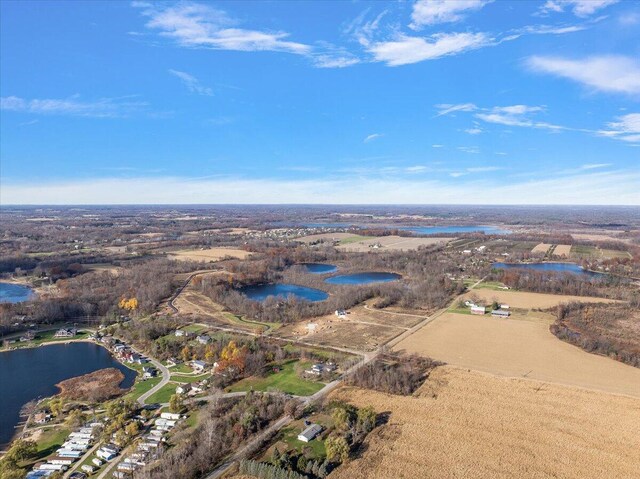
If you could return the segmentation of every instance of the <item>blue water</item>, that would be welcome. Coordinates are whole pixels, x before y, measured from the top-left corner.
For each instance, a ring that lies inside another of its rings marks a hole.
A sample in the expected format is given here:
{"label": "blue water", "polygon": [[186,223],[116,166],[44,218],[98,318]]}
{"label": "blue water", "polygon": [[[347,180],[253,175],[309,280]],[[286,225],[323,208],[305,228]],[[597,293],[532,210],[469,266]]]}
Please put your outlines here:
{"label": "blue water", "polygon": [[125,377],[120,386],[128,389],[134,382],[137,373],[117,362],[105,348],[89,342],[77,342],[75,343],[51,345],[0,352],[0,444],[8,444],[14,433],[14,427],[19,421],[19,413],[22,406],[30,400],[53,395],[59,391],[55,384],[63,380],[90,373],[97,370],[115,367],[124,373]]}
{"label": "blue water", "polygon": [[346,285],[362,285],[383,282],[389,282],[401,279],[401,275],[385,272],[369,272],[365,273],[361,273],[342,275],[334,276],[326,279],[325,282],[333,284]]}
{"label": "blue water", "polygon": [[0,282],[0,303],[17,303],[29,300],[34,294],[31,288],[22,285],[14,284],[10,283]]}
{"label": "blue water", "polygon": [[259,301],[263,301],[270,296],[276,296],[281,298],[285,298],[289,296],[294,296],[299,299],[314,302],[322,301],[328,298],[328,294],[323,291],[316,289],[302,286],[280,283],[282,284],[266,284],[245,286],[238,290],[252,300]]}
{"label": "blue water", "polygon": [[587,271],[577,264],[573,263],[546,262],[544,263],[529,263],[525,264],[511,263],[500,263],[493,263],[491,267],[499,269],[511,269],[515,268],[524,269],[529,269],[539,271],[546,271],[570,273],[588,276],[602,276],[602,273]]}
{"label": "blue water", "polygon": [[511,231],[492,226],[474,225],[470,225],[468,226],[418,226],[398,227],[398,229],[412,232],[423,235],[438,234],[482,232],[486,234],[510,234]]}
{"label": "blue water", "polygon": [[315,263],[302,263],[301,265],[305,267],[308,272],[314,274],[322,274],[331,273],[337,271],[337,266],[329,264]]}

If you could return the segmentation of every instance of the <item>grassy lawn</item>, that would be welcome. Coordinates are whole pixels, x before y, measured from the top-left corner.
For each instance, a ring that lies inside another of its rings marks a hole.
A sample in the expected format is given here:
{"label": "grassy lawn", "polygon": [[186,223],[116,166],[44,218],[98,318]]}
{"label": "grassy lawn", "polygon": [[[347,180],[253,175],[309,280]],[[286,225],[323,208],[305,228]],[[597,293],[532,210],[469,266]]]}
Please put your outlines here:
{"label": "grassy lawn", "polygon": [[356,235],[354,236],[345,238],[340,240],[340,245],[343,245],[352,243],[371,238],[371,237],[364,236],[360,235]]}
{"label": "grassy lawn", "polygon": [[195,428],[198,422],[199,411],[197,410],[192,410],[188,415],[188,416],[184,423],[187,427],[191,428]]}
{"label": "grassy lawn", "polygon": [[281,434],[280,440],[286,443],[289,450],[296,450],[300,453],[304,448],[308,448],[311,450],[313,458],[319,458],[327,456],[324,443],[321,439],[317,438],[307,443],[305,443],[297,439],[298,434],[304,429],[304,426],[298,427],[294,426],[290,426],[283,429]]}
{"label": "grassy lawn", "polygon": [[168,403],[172,395],[176,394],[176,390],[177,384],[170,382],[164,386],[159,390],[146,399],[148,403]]}
{"label": "grassy lawn", "polygon": [[180,329],[196,334],[206,331],[206,327],[199,325],[194,324],[190,324],[181,328]]}
{"label": "grassy lawn", "polygon": [[21,467],[26,467],[30,466],[54,453],[65,441],[70,433],[70,430],[63,427],[54,427],[44,431],[37,441],[37,452],[35,457],[29,461],[21,465]]}
{"label": "grassy lawn", "polygon": [[[245,378],[226,389],[230,392],[245,391],[253,390],[260,391],[278,390],[290,394],[300,396],[309,396],[315,393],[324,387],[323,383],[308,380],[300,378],[295,371],[295,366],[300,362],[295,360],[284,363],[280,372],[270,374],[264,378],[258,377]],[[309,363],[299,363],[305,366],[311,365]]]}
{"label": "grassy lawn", "polygon": [[170,380],[181,383],[191,383],[200,381],[205,379],[209,379],[212,375],[209,373],[198,375],[186,375],[172,374]]}
{"label": "grassy lawn", "polygon": [[84,332],[79,332],[75,337],[71,338],[54,338],[56,331],[46,331],[42,332],[37,332],[36,337],[33,341],[17,342],[10,345],[10,347],[15,348],[19,348],[32,347],[37,346],[45,342],[66,342],[72,340],[83,339],[87,339],[90,333]]}
{"label": "grassy lawn", "polygon": [[477,285],[475,289],[488,289],[497,291],[502,290],[504,289],[504,285],[502,283],[495,281],[484,281]]}
{"label": "grassy lawn", "polygon": [[144,380],[140,380],[135,383],[132,389],[125,397],[125,398],[134,400],[135,401],[142,395],[151,389],[155,386],[161,381],[162,377],[157,377]]}
{"label": "grassy lawn", "polygon": [[448,312],[459,314],[464,314],[469,315],[471,314],[470,309],[466,308],[462,308],[452,307],[448,309]]}
{"label": "grassy lawn", "polygon": [[169,369],[172,374],[187,373],[189,373],[193,371],[193,370],[188,364],[182,363],[170,368]]}

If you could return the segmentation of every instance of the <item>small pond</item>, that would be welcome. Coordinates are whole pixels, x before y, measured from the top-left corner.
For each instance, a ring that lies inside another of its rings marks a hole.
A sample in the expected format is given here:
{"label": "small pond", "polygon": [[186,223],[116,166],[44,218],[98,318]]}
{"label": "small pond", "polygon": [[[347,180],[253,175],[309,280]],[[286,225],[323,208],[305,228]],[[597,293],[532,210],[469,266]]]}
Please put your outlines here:
{"label": "small pond", "polygon": [[362,285],[374,283],[395,281],[401,279],[401,275],[395,273],[381,272],[368,272],[364,273],[358,273],[334,276],[326,279],[325,282],[332,284],[347,285]]}
{"label": "small pond", "polygon": [[589,276],[593,277],[602,276],[602,273],[592,272],[584,269],[576,263],[564,263],[556,262],[534,263],[518,264],[520,263],[505,263],[500,262],[491,264],[493,268],[502,269],[527,269],[539,271],[545,271],[567,273]]}
{"label": "small pond", "polygon": [[281,298],[285,298],[289,296],[294,296],[299,299],[314,302],[322,301],[328,298],[328,293],[317,289],[285,283],[271,284],[251,285],[240,288],[239,291],[250,299],[257,301],[263,301],[270,296],[276,296]]}
{"label": "small pond", "polygon": [[23,285],[3,282],[0,282],[0,303],[17,303],[26,301],[30,299],[35,295],[32,289],[28,287]]}
{"label": "small pond", "polygon": [[329,264],[315,263],[303,263],[299,265],[306,268],[307,272],[314,274],[324,274],[331,273],[337,271],[337,266]]}

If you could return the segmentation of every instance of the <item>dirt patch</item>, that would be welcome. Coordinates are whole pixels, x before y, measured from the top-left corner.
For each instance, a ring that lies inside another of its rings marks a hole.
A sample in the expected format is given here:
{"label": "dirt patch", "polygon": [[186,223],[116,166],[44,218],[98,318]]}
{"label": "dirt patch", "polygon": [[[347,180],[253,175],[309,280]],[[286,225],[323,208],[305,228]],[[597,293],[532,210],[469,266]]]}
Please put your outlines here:
{"label": "dirt patch", "polygon": [[224,258],[229,257],[240,259],[245,259],[253,253],[244,250],[220,247],[218,248],[214,248],[195,250],[183,250],[170,252],[168,255],[170,258],[185,261],[200,261],[211,262],[218,261]]}
{"label": "dirt patch", "polygon": [[340,319],[334,316],[326,316],[321,318],[314,318],[313,320],[289,325],[279,329],[277,336],[288,339],[296,339],[322,346],[329,346],[360,351],[373,351],[394,337],[402,333],[405,329],[375,324],[366,324]]}
{"label": "dirt patch", "polygon": [[358,235],[351,233],[342,233],[338,232],[336,233],[326,233],[316,234],[298,238],[296,240],[307,244],[321,242],[326,242],[330,243],[336,241],[340,241],[344,240],[348,238],[353,238]]}
{"label": "dirt patch", "polygon": [[424,355],[450,364],[504,376],[529,378],[556,383],[640,397],[640,369],[629,366],[603,356],[588,353],[555,337],[549,329],[553,319],[551,315],[540,314],[523,316],[519,319],[502,319],[464,314],[445,313],[397,345],[395,349]]}
{"label": "dirt patch", "polygon": [[124,378],[124,374],[116,368],[106,368],[81,376],[65,380],[55,385],[61,390],[60,395],[69,400],[89,401],[96,402],[103,401],[117,396],[124,392],[119,386]]}
{"label": "dirt patch", "polygon": [[519,291],[503,290],[475,289],[463,296],[466,300],[475,295],[481,301],[489,304],[495,300],[502,304],[503,303],[511,307],[528,309],[535,308],[546,309],[557,306],[558,304],[577,301],[579,302],[598,303],[610,303],[616,301],[608,299],[592,297],[535,293]]}
{"label": "dirt patch", "polygon": [[640,445],[640,403],[637,399],[519,379],[508,379],[446,366],[436,369],[416,396],[396,396],[356,388],[342,388],[332,395],[358,407],[371,406],[380,413],[390,413],[389,421],[368,436],[360,456],[337,469],[329,477],[333,479],[375,479],[392,478],[457,479],[464,478],[499,479],[516,478],[537,479],[559,477],[564,479],[635,478],[640,467],[640,456],[637,452]]}

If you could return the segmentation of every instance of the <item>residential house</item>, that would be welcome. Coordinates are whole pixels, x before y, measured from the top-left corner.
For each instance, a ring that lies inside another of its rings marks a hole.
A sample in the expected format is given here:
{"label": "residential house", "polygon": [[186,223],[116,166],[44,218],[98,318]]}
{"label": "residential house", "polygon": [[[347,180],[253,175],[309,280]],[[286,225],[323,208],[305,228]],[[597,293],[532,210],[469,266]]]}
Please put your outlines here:
{"label": "residential house", "polygon": [[297,439],[303,442],[307,443],[314,439],[317,435],[321,433],[323,429],[319,424],[312,424],[297,436]]}
{"label": "residential house", "polygon": [[191,392],[192,387],[190,383],[184,383],[186,384],[181,384],[176,387],[176,393],[179,394],[187,394],[190,390]]}
{"label": "residential house", "polygon": [[203,371],[206,367],[207,366],[205,362],[200,360],[193,360],[191,363],[192,368],[197,371],[199,372]]}
{"label": "residential house", "polygon": [[486,308],[485,306],[475,305],[475,304],[471,306],[470,310],[471,314],[482,315],[484,315],[486,312]]}
{"label": "residential house", "polygon": [[335,311],[335,315],[339,318],[342,319],[346,318],[347,314],[348,314],[346,310],[342,309],[339,309]]}
{"label": "residential house", "polygon": [[60,328],[54,335],[55,338],[68,338],[76,336],[77,332],[77,328]]}
{"label": "residential house", "polygon": [[156,376],[157,375],[157,371],[155,368],[151,367],[143,367],[143,379],[148,379]]}
{"label": "residential house", "polygon": [[491,313],[492,316],[497,317],[505,317],[505,318],[510,316],[510,312],[506,310],[498,309],[500,310],[493,310]]}
{"label": "residential house", "polygon": [[198,335],[196,338],[197,341],[201,344],[205,345],[211,342],[211,337],[207,335]]}

